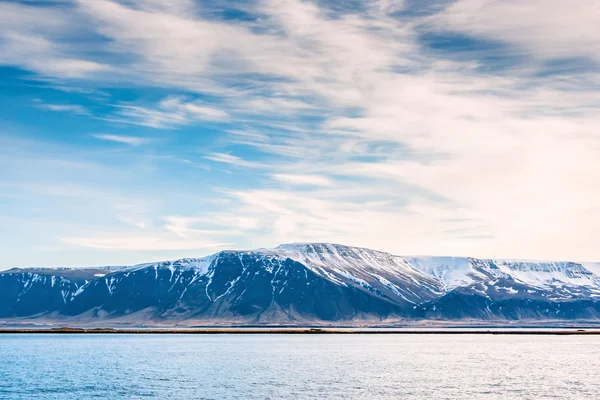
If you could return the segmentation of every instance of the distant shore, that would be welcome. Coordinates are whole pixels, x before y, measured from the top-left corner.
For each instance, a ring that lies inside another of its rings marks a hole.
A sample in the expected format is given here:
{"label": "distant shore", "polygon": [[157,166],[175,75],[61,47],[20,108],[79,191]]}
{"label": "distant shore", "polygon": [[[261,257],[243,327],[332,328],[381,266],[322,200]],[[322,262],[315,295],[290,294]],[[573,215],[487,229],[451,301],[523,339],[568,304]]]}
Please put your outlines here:
{"label": "distant shore", "polygon": [[118,328],[76,328],[65,327],[61,328],[10,328],[0,329],[0,334],[397,334],[412,334],[463,335],[467,334],[502,335],[600,335],[600,329],[570,329],[560,328],[538,329],[522,329],[518,328],[510,329],[495,328],[485,329],[454,328],[440,329],[388,329],[366,328],[276,328],[269,327],[263,328],[192,328],[188,329],[172,328],[141,329],[135,328],[128,329]]}

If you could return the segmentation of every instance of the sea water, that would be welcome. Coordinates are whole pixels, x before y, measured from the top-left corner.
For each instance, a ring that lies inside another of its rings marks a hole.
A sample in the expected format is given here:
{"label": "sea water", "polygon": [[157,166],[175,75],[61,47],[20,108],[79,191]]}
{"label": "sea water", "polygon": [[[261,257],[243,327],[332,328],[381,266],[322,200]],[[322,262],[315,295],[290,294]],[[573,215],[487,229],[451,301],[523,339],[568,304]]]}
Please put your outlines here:
{"label": "sea water", "polygon": [[209,335],[59,334],[2,334],[0,338],[0,399],[170,399],[524,399],[600,399],[600,336],[423,335],[291,335],[287,334],[241,335],[213,334]]}

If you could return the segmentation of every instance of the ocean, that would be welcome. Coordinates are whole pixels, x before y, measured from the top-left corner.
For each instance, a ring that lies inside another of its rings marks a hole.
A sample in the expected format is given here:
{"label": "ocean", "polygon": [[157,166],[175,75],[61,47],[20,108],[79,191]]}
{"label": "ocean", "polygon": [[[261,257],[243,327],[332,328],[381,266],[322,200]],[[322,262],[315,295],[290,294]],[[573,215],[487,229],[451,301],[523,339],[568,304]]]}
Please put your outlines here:
{"label": "ocean", "polygon": [[352,399],[600,399],[600,336],[408,335],[358,335],[212,334],[208,335],[62,334],[2,334],[0,338],[0,400],[33,399]]}

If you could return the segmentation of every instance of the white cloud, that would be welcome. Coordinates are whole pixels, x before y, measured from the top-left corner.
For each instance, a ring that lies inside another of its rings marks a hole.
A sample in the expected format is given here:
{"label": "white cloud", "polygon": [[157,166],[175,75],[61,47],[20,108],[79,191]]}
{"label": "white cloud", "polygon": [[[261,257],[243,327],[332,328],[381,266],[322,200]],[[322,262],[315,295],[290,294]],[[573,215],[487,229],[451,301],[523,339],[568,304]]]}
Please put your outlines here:
{"label": "white cloud", "polygon": [[578,0],[576,4],[560,0],[530,0],[526,1],[514,0],[459,0],[454,2],[440,14],[433,16],[432,20],[437,27],[461,32],[478,37],[482,37],[509,43],[519,46],[534,55],[546,59],[553,59],[565,57],[590,57],[600,63],[600,32],[597,28],[600,17],[600,9],[596,0]]}
{"label": "white cloud", "polygon": [[91,74],[108,70],[109,66],[101,62],[86,59],[71,53],[69,46],[61,39],[66,31],[82,29],[81,22],[74,17],[72,12],[64,8],[56,9],[52,7],[38,7],[14,3],[0,2],[0,64],[9,65],[16,65],[39,73],[45,76],[65,78],[82,78]]}
{"label": "white cloud", "polygon": [[50,59],[43,62],[36,62],[32,64],[37,70],[42,71],[48,74],[69,78],[82,78],[91,75],[92,73],[101,72],[109,70],[107,66],[99,63],[76,59]]}
{"label": "white cloud", "polygon": [[264,168],[265,164],[261,163],[257,163],[248,161],[236,156],[230,154],[220,153],[212,153],[204,157],[207,159],[212,161],[221,163],[228,164],[239,167],[256,168]]}
{"label": "white cloud", "polygon": [[[451,254],[471,254],[479,251],[485,242],[474,238],[454,238],[443,231],[465,224],[458,222],[446,222],[440,225],[438,217],[451,215],[455,210],[449,208],[440,215],[428,212],[417,213],[415,209],[397,207],[383,202],[378,203],[355,201],[334,196],[328,191],[314,191],[309,193],[275,190],[250,190],[230,193],[238,202],[234,202],[236,212],[231,215],[243,215],[257,222],[246,230],[250,247],[274,246],[280,243],[303,241],[336,241],[352,245],[363,246],[391,251],[400,254],[431,253],[433,247],[431,243],[435,242],[435,252]],[[432,206],[433,211],[439,208]]]}
{"label": "white cloud", "polygon": [[76,114],[85,115],[90,115],[89,111],[84,107],[80,105],[64,104],[38,104],[37,107],[42,109],[59,112],[71,112]]}
{"label": "white cloud", "polygon": [[131,225],[137,228],[144,229],[150,227],[150,223],[146,219],[130,215],[119,215],[121,216],[117,216],[117,219],[125,224]]}
{"label": "white cloud", "polygon": [[121,222],[134,226],[136,230],[116,234],[110,233],[103,233],[86,236],[68,237],[60,238],[61,242],[75,246],[111,250],[142,251],[196,250],[213,251],[227,247],[230,243],[216,239],[230,236],[236,233],[235,229],[223,230],[224,229],[214,230],[196,227],[200,225],[205,227],[211,226],[211,222],[204,218],[182,217],[173,215],[165,217],[163,227],[152,227],[148,221],[138,216],[121,215],[117,217]]}
{"label": "white cloud", "polygon": [[166,239],[161,237],[149,236],[115,236],[110,234],[105,237],[87,237],[65,238],[61,239],[62,242],[67,244],[90,248],[108,250],[147,251],[184,250],[211,250],[215,251],[224,248],[229,244],[212,241],[192,241],[172,239]]}
{"label": "white cloud", "polygon": [[[207,121],[225,123],[231,135],[207,148],[205,159],[241,168],[255,179],[218,182],[221,189],[212,199],[222,207],[206,211],[202,221],[185,216],[173,219],[146,240],[170,249],[206,243],[239,222],[240,237],[222,239],[245,248],[249,240],[259,246],[288,241],[332,241],[374,247],[398,253],[461,254],[479,256],[549,258],[600,258],[598,251],[600,158],[598,70],[544,77],[544,62],[583,56],[597,61],[599,52],[598,8],[593,0],[583,0],[577,7],[562,1],[528,1],[458,0],[436,15],[410,18],[390,16],[407,3],[381,0],[365,10],[336,15],[315,2],[266,0],[248,5],[248,11],[262,14],[258,21],[226,21],[205,18],[207,11],[188,2],[77,0],[77,13],[88,26],[111,43],[102,48],[116,60],[105,67],[106,60],[67,62],[74,70],[56,68],[55,60],[88,60],[72,48],[56,44],[57,31],[68,36],[69,15],[58,14],[55,22],[44,21],[37,8],[27,15],[39,28],[26,29],[12,23],[3,32],[5,53],[0,62],[18,65],[43,74],[72,77],[93,75],[108,67],[124,81],[210,95],[213,101],[200,101],[174,96],[153,105],[128,104],[119,106],[113,120],[155,128],[171,128]],[[460,32],[478,39],[505,41],[507,55],[524,55],[517,68],[479,73],[486,60],[445,60],[418,42],[419,29]],[[91,237],[69,243],[115,249],[118,239]],[[147,249],[142,237],[133,235],[120,248]],[[213,217],[217,226],[191,228]]]}
{"label": "white cloud", "polygon": [[120,143],[126,144],[134,146],[138,146],[145,143],[148,143],[148,139],[139,137],[128,136],[108,134],[94,134],[93,137],[102,140]]}
{"label": "white cloud", "polygon": [[308,175],[281,174],[280,174],[273,174],[272,177],[277,180],[281,182],[290,184],[295,185],[306,185],[323,186],[327,186],[331,185],[331,181],[327,178],[322,176]]}
{"label": "white cloud", "polygon": [[155,128],[170,128],[182,125],[187,125],[199,121],[223,121],[227,119],[228,115],[225,111],[196,102],[190,102],[178,97],[170,97],[159,102],[157,108],[151,108],[139,106],[125,105],[119,105],[118,117],[110,119],[113,121],[139,125]]}

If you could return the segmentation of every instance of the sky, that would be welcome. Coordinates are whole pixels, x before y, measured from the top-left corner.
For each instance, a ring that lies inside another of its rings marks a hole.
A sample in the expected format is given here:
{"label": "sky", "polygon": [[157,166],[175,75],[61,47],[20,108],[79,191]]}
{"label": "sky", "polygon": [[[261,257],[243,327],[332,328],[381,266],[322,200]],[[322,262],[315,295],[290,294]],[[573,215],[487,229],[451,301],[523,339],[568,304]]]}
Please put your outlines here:
{"label": "sky", "polygon": [[126,265],[140,262],[202,256],[224,249],[252,249],[292,242],[329,242],[377,249],[401,255],[427,254],[501,258],[600,261],[600,28],[600,5],[597,0],[429,0],[227,0],[0,0],[0,269],[21,266]]}

